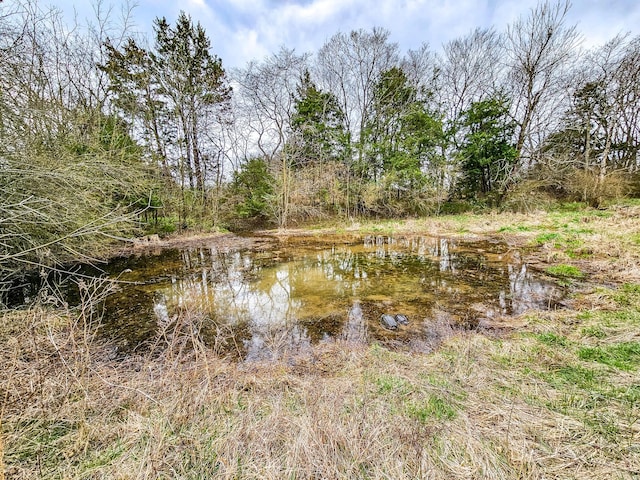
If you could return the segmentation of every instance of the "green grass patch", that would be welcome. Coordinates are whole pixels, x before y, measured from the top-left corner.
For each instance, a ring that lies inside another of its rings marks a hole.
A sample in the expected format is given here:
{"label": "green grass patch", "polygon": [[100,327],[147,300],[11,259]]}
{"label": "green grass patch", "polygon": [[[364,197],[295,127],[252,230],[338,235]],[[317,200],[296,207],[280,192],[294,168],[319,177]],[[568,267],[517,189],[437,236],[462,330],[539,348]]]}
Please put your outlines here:
{"label": "green grass patch", "polygon": [[597,318],[601,321],[604,326],[618,329],[622,328],[625,329],[632,325],[640,325],[640,310],[632,308],[627,308],[619,310],[609,311],[599,313]]}
{"label": "green grass patch", "polygon": [[613,299],[621,306],[627,306],[636,305],[640,306],[640,284],[625,284],[614,294]]}
{"label": "green grass patch", "polygon": [[103,467],[112,463],[120,457],[127,450],[119,439],[115,444],[109,446],[103,450],[94,451],[89,453],[88,457],[83,464],[81,470],[89,471]]}
{"label": "green grass patch", "polygon": [[533,335],[542,343],[551,346],[558,346],[565,347],[569,346],[569,341],[566,337],[552,332],[544,333]]}
{"label": "green grass patch", "polygon": [[384,375],[376,378],[375,380],[375,384],[377,387],[377,393],[379,394],[386,395],[395,393],[399,394],[403,394],[408,393],[409,390],[407,381],[401,378],[389,375]]}
{"label": "green grass patch", "polygon": [[7,449],[5,453],[5,458],[11,463],[15,458],[21,462],[35,462],[41,465],[52,465],[56,463],[59,449],[64,447],[67,442],[66,437],[71,435],[79,428],[75,422],[63,420],[52,421],[44,420],[23,421],[16,429],[28,432],[23,442],[16,442]]}
{"label": "green grass patch", "polygon": [[557,204],[553,210],[559,212],[581,212],[587,209],[588,205],[583,202],[563,202]]}
{"label": "green grass patch", "polygon": [[585,276],[583,272],[578,268],[574,266],[570,265],[563,264],[559,264],[548,267],[545,271],[549,274],[556,277],[568,279],[581,279]]}
{"label": "green grass patch", "polygon": [[636,384],[622,389],[617,389],[616,394],[617,394],[617,398],[624,402],[630,404],[628,405],[636,406],[640,405],[640,384]]}
{"label": "green grass patch", "polygon": [[537,244],[542,245],[546,243],[547,243],[558,240],[560,237],[560,233],[548,232],[547,233],[543,233],[536,236],[535,241]]}
{"label": "green grass patch", "polygon": [[592,431],[612,442],[619,440],[620,433],[620,429],[616,421],[615,417],[613,417],[604,413],[597,413],[585,417],[584,422]]}
{"label": "green grass patch", "polygon": [[499,227],[498,232],[502,233],[503,232],[528,232],[532,230],[532,227],[525,225],[520,225],[512,226],[514,225],[511,225],[507,226]]}
{"label": "green grass patch", "polygon": [[621,370],[627,371],[636,370],[640,365],[640,342],[625,342],[616,344],[594,347],[583,347],[578,350],[578,355],[580,359],[599,363]]}
{"label": "green grass patch", "polygon": [[599,326],[589,326],[582,329],[581,332],[582,337],[602,339],[607,337],[607,333]]}
{"label": "green grass patch", "polygon": [[429,420],[433,419],[442,421],[447,420],[453,420],[456,416],[456,410],[452,405],[440,396],[430,395],[425,402],[415,402],[408,405],[406,411],[408,416],[417,420],[421,423],[428,423]]}
{"label": "green grass patch", "polygon": [[565,365],[540,374],[540,377],[557,389],[564,389],[568,386],[575,386],[579,388],[587,390],[593,388],[600,377],[599,373],[595,370],[577,365]]}
{"label": "green grass patch", "polygon": [[590,228],[574,228],[567,225],[564,226],[565,229],[567,234],[574,235],[585,235],[593,234],[594,230]]}

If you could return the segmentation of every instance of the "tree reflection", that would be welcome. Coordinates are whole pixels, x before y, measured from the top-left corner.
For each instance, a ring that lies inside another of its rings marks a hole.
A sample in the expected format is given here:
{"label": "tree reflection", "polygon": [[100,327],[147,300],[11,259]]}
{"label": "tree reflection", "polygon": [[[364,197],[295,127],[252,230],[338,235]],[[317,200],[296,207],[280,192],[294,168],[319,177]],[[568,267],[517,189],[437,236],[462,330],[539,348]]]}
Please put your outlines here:
{"label": "tree reflection", "polygon": [[[478,242],[471,243],[426,236],[365,236],[359,244],[316,245],[282,244],[271,251],[225,251],[214,248],[184,249],[161,269],[155,264],[163,262],[163,255],[138,261],[136,276],[141,277],[141,265],[147,266],[154,275],[143,288],[153,302],[147,308],[156,318],[159,325],[170,321],[178,310],[196,312],[208,322],[212,332],[220,331],[221,326],[236,333],[236,344],[242,345],[242,355],[247,359],[278,358],[307,351],[313,343],[335,339],[356,343],[390,340],[418,344],[420,339],[429,340],[429,331],[445,311],[462,321],[519,314],[531,308],[545,308],[561,294],[556,286],[536,278],[517,254],[508,254],[505,245]],[[380,313],[404,313],[412,318],[411,326],[390,333],[379,326]],[[120,300],[126,302],[127,294],[124,290]]]}

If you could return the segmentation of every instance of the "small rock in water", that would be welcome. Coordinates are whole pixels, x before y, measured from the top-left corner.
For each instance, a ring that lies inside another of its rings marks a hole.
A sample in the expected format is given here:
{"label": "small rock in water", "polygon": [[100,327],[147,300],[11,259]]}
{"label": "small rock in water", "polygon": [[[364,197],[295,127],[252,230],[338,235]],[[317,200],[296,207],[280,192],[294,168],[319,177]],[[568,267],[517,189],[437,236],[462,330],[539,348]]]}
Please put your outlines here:
{"label": "small rock in water", "polygon": [[409,321],[406,315],[400,314],[396,314],[395,317],[395,319],[398,324],[407,325],[409,324]]}
{"label": "small rock in water", "polygon": [[384,328],[391,330],[395,330],[398,328],[398,324],[393,316],[388,314],[383,314],[380,318],[381,323]]}

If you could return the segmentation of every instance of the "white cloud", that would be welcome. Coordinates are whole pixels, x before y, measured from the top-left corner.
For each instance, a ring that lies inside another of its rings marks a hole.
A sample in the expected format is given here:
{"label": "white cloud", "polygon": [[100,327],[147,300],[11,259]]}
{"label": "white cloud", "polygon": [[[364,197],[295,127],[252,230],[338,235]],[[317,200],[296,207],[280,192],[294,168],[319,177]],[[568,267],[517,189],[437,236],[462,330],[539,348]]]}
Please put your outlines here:
{"label": "white cloud", "polygon": [[281,23],[303,24],[314,23],[322,23],[336,16],[336,14],[345,8],[346,2],[335,0],[317,0],[308,5],[286,4],[276,15],[284,20]]}
{"label": "white cloud", "polygon": [[[390,30],[392,41],[397,41],[403,51],[428,42],[434,50],[439,50],[442,44],[467,33],[477,27],[493,26],[500,31],[520,16],[526,16],[539,0],[380,0],[373,2],[365,0],[139,0],[140,4],[135,13],[139,27],[151,31],[152,18],[165,15],[172,22],[180,10],[187,11],[193,19],[202,23],[211,39],[214,50],[228,67],[242,66],[251,59],[260,59],[284,45],[299,52],[316,51],[329,38],[338,31],[348,32],[357,28],[370,29],[377,25]],[[636,0],[574,0],[568,19],[569,24],[578,24],[578,29],[583,35],[587,47],[601,44],[620,31],[631,31],[637,35],[640,22],[640,3]],[[67,9],[85,4],[79,0],[58,0],[59,6]],[[105,0],[116,4],[124,0]]]}
{"label": "white cloud", "polygon": [[[271,52],[264,46],[259,43],[257,30],[241,30],[234,33],[232,45],[233,53],[244,60],[245,63],[253,59],[261,59],[267,56]],[[235,66],[243,66],[239,64]]]}

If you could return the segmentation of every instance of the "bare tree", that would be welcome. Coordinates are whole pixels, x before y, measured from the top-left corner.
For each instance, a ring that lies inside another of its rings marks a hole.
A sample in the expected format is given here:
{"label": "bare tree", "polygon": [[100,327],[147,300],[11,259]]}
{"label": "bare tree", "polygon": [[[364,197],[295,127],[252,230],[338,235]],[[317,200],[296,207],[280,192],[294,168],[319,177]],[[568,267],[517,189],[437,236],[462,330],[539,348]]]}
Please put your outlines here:
{"label": "bare tree", "polygon": [[300,150],[294,147],[297,143],[290,141],[291,131],[291,121],[294,111],[296,88],[299,80],[308,67],[306,55],[297,55],[295,51],[282,48],[279,52],[267,58],[262,62],[250,62],[246,68],[236,73],[236,81],[239,86],[239,99],[236,104],[240,109],[243,121],[242,134],[248,138],[247,143],[254,154],[259,153],[269,164],[277,183],[274,214],[280,227],[286,227],[289,221],[289,216],[291,189],[291,169]]}
{"label": "bare tree", "polygon": [[330,38],[318,53],[316,60],[316,76],[322,89],[329,92],[335,96],[344,115],[345,129],[350,135],[350,140],[354,148],[355,158],[348,158],[346,185],[347,195],[346,215],[359,211],[359,200],[351,200],[352,182],[357,192],[361,188],[363,181],[362,172],[366,172],[367,168],[360,168],[361,175],[353,167],[362,166],[365,161],[366,141],[366,128],[369,123],[375,97],[375,87],[382,73],[399,64],[400,58],[398,45],[389,41],[389,32],[383,29],[375,28],[370,32],[362,30],[353,31],[349,34],[339,33]]}
{"label": "bare tree", "polygon": [[93,62],[100,45],[89,40],[98,30],[90,34],[79,26],[68,28],[57,9],[41,8],[37,1],[17,1],[10,6],[0,5],[0,155],[0,285],[30,268],[51,268],[63,260],[89,258],[99,251],[105,239],[122,236],[132,231],[136,205],[145,205],[148,183],[137,146],[127,134],[123,124],[102,110],[105,93],[102,89],[101,75]]}
{"label": "bare tree", "polygon": [[356,144],[358,160],[362,161],[365,130],[375,97],[375,86],[382,72],[386,71],[399,64],[400,59],[398,45],[389,41],[389,32],[383,29],[375,28],[370,33],[363,30],[353,31],[349,34],[339,33],[333,36],[318,52],[316,65],[319,82],[324,89],[334,94],[339,101],[341,109],[346,115],[346,126]]}
{"label": "bare tree", "polygon": [[499,88],[502,75],[502,65],[500,60],[502,53],[501,38],[496,32],[490,29],[476,29],[464,37],[450,41],[443,46],[443,55],[439,60],[440,71],[438,76],[440,101],[450,122],[456,122],[462,112],[468,109],[472,103],[493,96]]}
{"label": "bare tree", "polygon": [[[540,115],[547,103],[552,101],[563,89],[562,79],[569,66],[579,39],[575,26],[565,26],[566,17],[570,7],[569,0],[563,0],[557,3],[545,1],[532,10],[527,17],[522,17],[507,28],[506,39],[506,48],[510,80],[511,94],[514,101],[514,116],[517,122],[516,147],[519,158],[526,156],[525,143],[534,139],[539,131],[545,127],[546,121],[559,112],[544,111],[544,117]],[[529,153],[533,152],[538,145],[529,145]]]}
{"label": "bare tree", "polygon": [[638,168],[638,153],[640,145],[640,36],[619,35],[594,52],[588,57],[587,64],[594,73],[591,85],[597,89],[593,94],[601,99],[598,115],[593,119],[603,145],[599,153],[599,176],[602,180],[606,175],[609,168],[625,168],[632,171]]}

